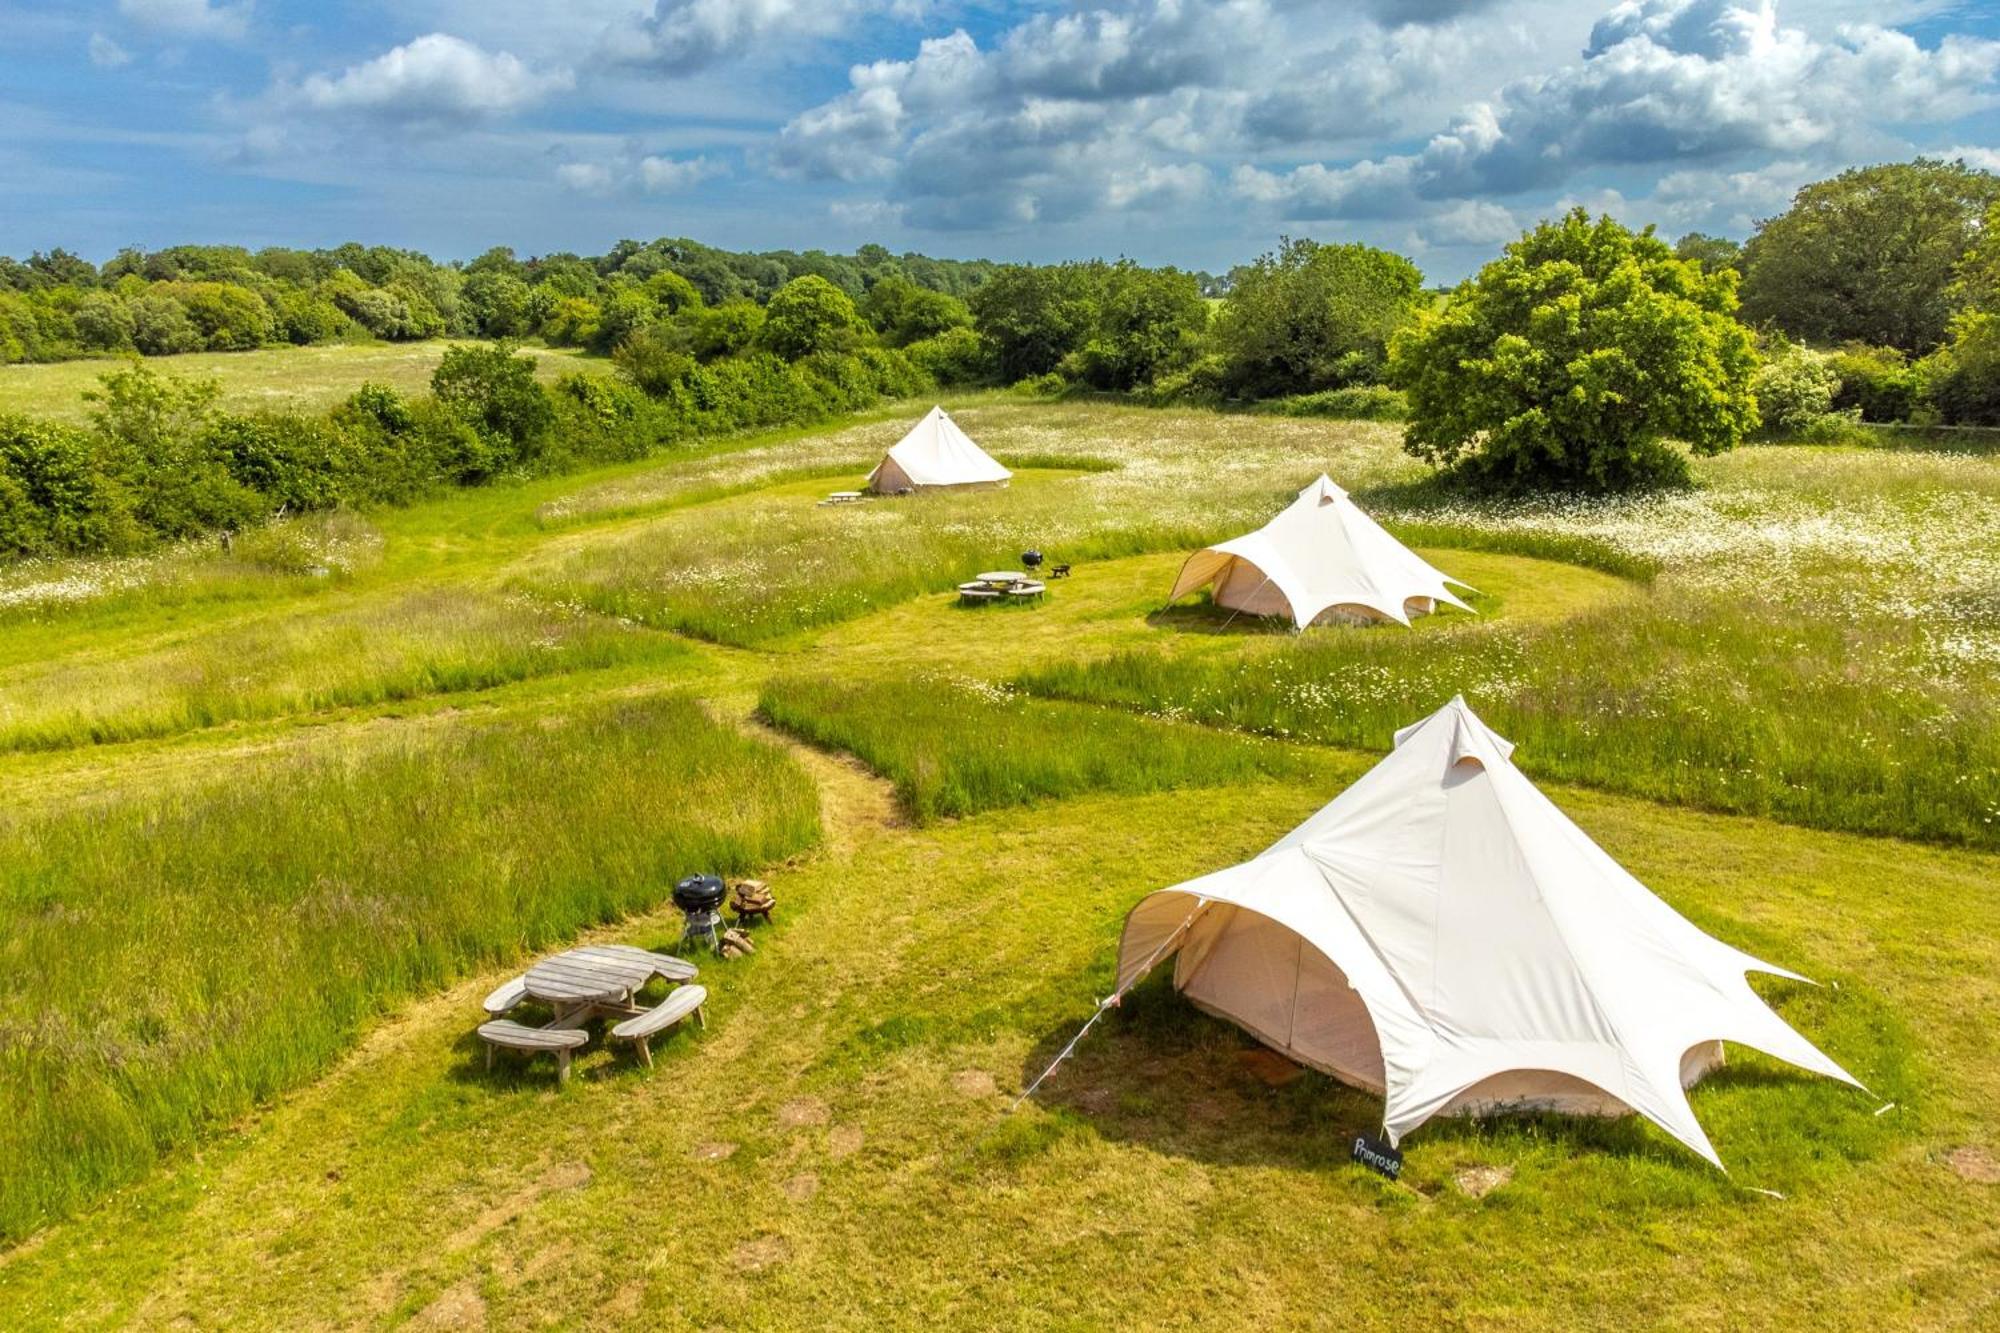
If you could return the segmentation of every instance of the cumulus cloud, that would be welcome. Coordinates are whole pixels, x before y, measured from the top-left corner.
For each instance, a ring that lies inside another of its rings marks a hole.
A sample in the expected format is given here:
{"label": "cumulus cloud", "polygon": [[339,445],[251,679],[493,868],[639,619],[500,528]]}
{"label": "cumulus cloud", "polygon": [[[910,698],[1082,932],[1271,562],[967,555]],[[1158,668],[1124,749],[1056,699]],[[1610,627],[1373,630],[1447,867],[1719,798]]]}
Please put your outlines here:
{"label": "cumulus cloud", "polygon": [[512,114],[574,85],[573,75],[567,70],[536,71],[509,52],[494,53],[449,34],[432,32],[335,75],[316,74],[281,92],[281,100],[292,107],[336,115],[350,115],[403,123],[468,123]]}
{"label": "cumulus cloud", "polygon": [[685,74],[749,54],[762,46],[836,34],[868,14],[887,12],[913,18],[923,10],[922,0],[657,0],[650,13],[631,22],[612,26],[604,39],[604,53],[615,62],[651,67],[670,74]]}
{"label": "cumulus cloud", "polygon": [[1237,173],[1238,191],[1300,218],[1379,217],[1418,212],[1426,202],[1558,188],[1587,168],[1641,164],[1717,162],[1754,152],[1834,154],[1859,123],[1941,123],[1993,104],[2000,43],[1955,35],[1926,50],[1904,33],[1868,26],[1850,26],[1829,42],[1778,24],[1774,4],[1723,0],[1626,0],[1596,24],[1582,62],[1509,86],[1495,102],[1476,104],[1418,151],[1332,168],[1312,162],[1283,173],[1255,170]]}
{"label": "cumulus cloud", "polygon": [[111,69],[128,64],[132,59],[131,55],[114,41],[101,33],[92,33],[87,48],[89,58],[92,64],[100,68]]}
{"label": "cumulus cloud", "polygon": [[1245,97],[1229,83],[1254,64],[1268,37],[1274,13],[1267,0],[1198,4],[1188,0],[1154,0],[1119,9],[1103,8],[1032,16],[985,49],[963,30],[922,42],[915,57],[856,65],[846,94],[798,115],[783,129],[773,157],[781,170],[804,178],[889,181],[892,198],[916,225],[952,228],[1062,221],[1094,212],[1163,207],[1192,200],[1209,189],[1208,167],[1171,156],[1203,153],[1213,145],[1220,121],[1238,122]]}
{"label": "cumulus cloud", "polygon": [[680,193],[703,181],[728,174],[726,165],[704,156],[677,159],[665,156],[628,154],[616,160],[570,162],[559,165],[555,173],[559,183],[577,192],[603,196],[624,193],[667,194]]}
{"label": "cumulus cloud", "polygon": [[240,38],[247,31],[251,4],[213,4],[208,0],[119,0],[118,9],[121,15],[141,27],[158,32],[182,36],[227,39]]}

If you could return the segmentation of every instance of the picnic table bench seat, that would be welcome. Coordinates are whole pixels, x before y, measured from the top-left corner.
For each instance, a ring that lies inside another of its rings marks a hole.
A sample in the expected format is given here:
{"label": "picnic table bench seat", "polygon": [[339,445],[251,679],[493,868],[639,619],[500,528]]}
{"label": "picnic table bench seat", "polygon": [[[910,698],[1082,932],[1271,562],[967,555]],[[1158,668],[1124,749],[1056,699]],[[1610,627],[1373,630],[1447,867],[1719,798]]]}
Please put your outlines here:
{"label": "picnic table bench seat", "polygon": [[486,1067],[491,1070],[495,1053],[500,1047],[530,1054],[553,1053],[557,1058],[559,1083],[567,1080],[572,1052],[588,1042],[588,1033],[579,1027],[532,1027],[504,1019],[483,1023],[477,1030],[478,1036],[487,1044]]}
{"label": "picnic table bench seat", "polygon": [[520,1004],[527,996],[525,976],[517,976],[498,987],[482,1001],[482,1007],[490,1017],[499,1018]]}
{"label": "picnic table bench seat", "polygon": [[692,1015],[705,1027],[703,1008],[706,998],[706,988],[697,984],[679,986],[655,1006],[643,1013],[619,1023],[611,1031],[611,1037],[635,1042],[643,1063],[652,1066],[649,1044],[650,1037]]}

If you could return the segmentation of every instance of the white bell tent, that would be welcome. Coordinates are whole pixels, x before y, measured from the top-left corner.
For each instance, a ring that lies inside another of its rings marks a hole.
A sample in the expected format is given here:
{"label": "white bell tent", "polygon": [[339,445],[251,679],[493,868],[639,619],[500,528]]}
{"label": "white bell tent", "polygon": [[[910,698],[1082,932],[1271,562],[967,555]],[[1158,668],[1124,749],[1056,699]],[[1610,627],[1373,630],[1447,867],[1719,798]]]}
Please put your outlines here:
{"label": "white bell tent", "polygon": [[1430,566],[1361,511],[1341,488],[1323,474],[1271,521],[1256,531],[1195,553],[1184,563],[1169,600],[1212,584],[1215,604],[1253,615],[1289,617],[1301,629],[1327,618],[1385,619],[1408,625],[1412,614],[1428,614],[1441,602],[1470,611],[1446,586],[1471,587]]}
{"label": "white bell tent", "polygon": [[1119,952],[1118,993],[1171,956],[1174,986],[1198,1006],[1237,1024],[1280,1053],[1385,1098],[1384,1126],[1392,1145],[1434,1115],[1529,1109],[1612,1115],[1636,1111],[1717,1166],[1719,1162],[1683,1091],[1721,1061],[1724,1040],[1755,1048],[1810,1071],[1860,1085],[1777,1016],[1747,985],[1750,969],[1800,979],[1704,934],[1623,870],[1511,764],[1512,748],[1457,698],[1432,716],[1397,733],[1395,749],[1340,796],[1255,859],[1143,898],[1126,920]]}
{"label": "white bell tent", "polygon": [[891,449],[867,478],[868,489],[881,493],[947,488],[999,486],[1010,480],[1012,473],[972,441],[941,407],[935,407]]}

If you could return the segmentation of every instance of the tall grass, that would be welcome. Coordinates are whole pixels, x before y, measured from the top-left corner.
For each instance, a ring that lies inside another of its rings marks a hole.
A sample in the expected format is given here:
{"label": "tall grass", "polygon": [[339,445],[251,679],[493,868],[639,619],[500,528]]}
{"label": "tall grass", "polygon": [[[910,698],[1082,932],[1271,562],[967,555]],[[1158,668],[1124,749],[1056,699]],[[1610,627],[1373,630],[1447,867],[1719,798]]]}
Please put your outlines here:
{"label": "tall grass", "polygon": [[245,769],[224,786],[99,802],[84,810],[0,822],[0,1229],[13,1237],[144,1171],[161,1152],[328,1067],[369,1017],[481,965],[543,949],[582,927],[657,903],[675,878],[696,869],[734,872],[795,852],[818,836],[817,796],[811,781],[781,752],[723,729],[689,701],[669,698],[520,723],[470,727],[367,757],[323,758]]}
{"label": "tall grass", "polygon": [[1017,683],[1040,696],[1102,703],[1275,735],[1385,750],[1394,731],[1462,692],[1487,721],[1519,744],[1517,762],[1537,775],[1713,810],[1762,815],[1814,827],[2000,847],[2000,672],[1974,662],[1940,674],[1924,626],[1874,615],[1845,621],[1800,616],[1792,607],[1665,594],[1548,627],[1512,628],[1462,623],[1421,635],[1320,631],[1223,659],[1140,652],[1032,670]]}
{"label": "tall grass", "polygon": [[0,563],[0,629],[76,620],[80,616],[232,602],[270,596],[309,594],[344,585],[354,575],[377,566],[381,558],[382,534],[352,511],[337,510],[274,521],[237,537],[226,552],[215,539],[197,539],[142,556],[69,558]]}
{"label": "tall grass", "polygon": [[981,684],[933,677],[862,681],[791,675],[767,682],[759,708],[776,725],[816,745],[848,751],[891,780],[904,807],[922,822],[1091,792],[1138,793],[1185,787],[1225,785],[1304,774],[1305,757],[1281,745],[1161,722],[1082,705],[1023,699]]}
{"label": "tall grass", "polygon": [[687,647],[653,633],[573,611],[451,588],[437,588],[342,610],[293,611],[187,637],[146,651],[79,654],[0,670],[0,750],[49,749],[161,736],[229,722],[484,689],[534,677],[687,654]]}

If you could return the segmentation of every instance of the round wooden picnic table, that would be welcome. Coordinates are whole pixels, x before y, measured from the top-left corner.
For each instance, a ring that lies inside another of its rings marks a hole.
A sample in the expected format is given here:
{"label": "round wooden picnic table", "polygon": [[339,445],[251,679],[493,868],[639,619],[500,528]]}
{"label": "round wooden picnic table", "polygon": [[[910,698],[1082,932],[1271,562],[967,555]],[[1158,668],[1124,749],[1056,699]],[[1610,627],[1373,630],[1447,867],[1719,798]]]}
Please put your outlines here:
{"label": "round wooden picnic table", "polygon": [[1023,581],[1026,577],[1023,573],[1016,571],[994,571],[977,574],[976,578],[977,582],[985,584],[1013,584]]}
{"label": "round wooden picnic table", "polygon": [[524,976],[526,993],[551,1004],[560,1016],[582,1007],[630,1007],[631,995],[656,975],[678,982],[692,979],[698,972],[692,964],[627,945],[592,945],[573,949],[534,964]]}

